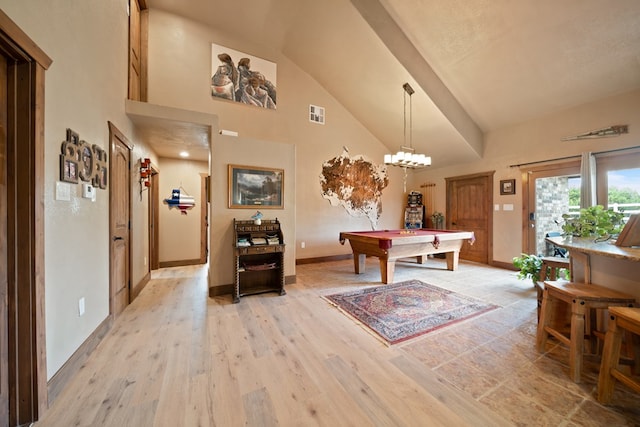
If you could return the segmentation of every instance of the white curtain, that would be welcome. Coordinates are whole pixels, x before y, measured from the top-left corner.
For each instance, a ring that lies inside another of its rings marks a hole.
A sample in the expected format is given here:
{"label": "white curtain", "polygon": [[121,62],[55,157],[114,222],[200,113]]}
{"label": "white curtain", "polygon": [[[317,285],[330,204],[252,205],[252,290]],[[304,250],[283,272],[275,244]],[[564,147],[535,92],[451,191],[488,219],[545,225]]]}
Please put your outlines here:
{"label": "white curtain", "polygon": [[581,208],[587,208],[596,205],[597,198],[596,197],[596,165],[595,158],[591,152],[584,152],[581,156],[581,195],[580,200]]}

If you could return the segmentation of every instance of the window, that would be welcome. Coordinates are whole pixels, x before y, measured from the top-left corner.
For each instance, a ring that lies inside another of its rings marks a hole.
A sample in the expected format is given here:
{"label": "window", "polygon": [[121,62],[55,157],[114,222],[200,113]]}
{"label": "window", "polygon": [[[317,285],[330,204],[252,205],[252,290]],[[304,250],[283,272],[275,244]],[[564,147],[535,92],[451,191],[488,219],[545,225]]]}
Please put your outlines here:
{"label": "window", "polygon": [[635,213],[640,213],[640,150],[633,152],[617,153],[609,153],[606,155],[596,156],[596,160],[598,203],[606,207],[619,211],[624,212],[625,217]]}
{"label": "window", "polygon": [[[544,165],[523,169],[523,182],[526,182],[526,196],[523,201],[527,218],[523,218],[526,224],[523,235],[523,250],[529,254],[550,255],[550,249],[545,240],[546,233],[561,232],[562,213],[578,213],[580,206],[580,159],[560,164]],[[627,217],[634,213],[640,213],[640,147],[596,154],[596,171],[597,203],[608,208],[624,212]]]}

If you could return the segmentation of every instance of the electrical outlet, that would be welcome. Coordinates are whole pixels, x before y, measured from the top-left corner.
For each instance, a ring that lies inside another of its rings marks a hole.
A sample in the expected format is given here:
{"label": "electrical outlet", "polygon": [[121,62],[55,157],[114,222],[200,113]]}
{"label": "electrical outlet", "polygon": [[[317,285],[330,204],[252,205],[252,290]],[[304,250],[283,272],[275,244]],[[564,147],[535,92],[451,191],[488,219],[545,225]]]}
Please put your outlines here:
{"label": "electrical outlet", "polygon": [[306,246],[304,241],[302,241],[301,244],[301,248],[304,249],[305,247]]}
{"label": "electrical outlet", "polygon": [[85,311],[85,298],[83,297],[79,299],[78,304],[78,308],[79,316],[80,316],[84,315]]}
{"label": "electrical outlet", "polygon": [[147,256],[143,257],[143,262],[145,267],[147,264],[147,257],[145,257]]}

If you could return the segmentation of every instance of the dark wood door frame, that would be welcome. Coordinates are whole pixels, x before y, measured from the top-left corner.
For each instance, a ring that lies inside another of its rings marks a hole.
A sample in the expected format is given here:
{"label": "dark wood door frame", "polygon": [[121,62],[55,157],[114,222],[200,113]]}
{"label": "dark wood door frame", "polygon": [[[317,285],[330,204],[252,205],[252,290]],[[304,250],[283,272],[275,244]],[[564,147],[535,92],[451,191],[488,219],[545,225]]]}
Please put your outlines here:
{"label": "dark wood door frame", "polygon": [[149,265],[151,271],[159,269],[159,199],[159,171],[152,163],[150,167],[151,172],[150,187],[148,198],[149,224]]}
{"label": "dark wood door frame", "polygon": [[522,175],[522,199],[523,203],[522,218],[522,253],[536,254],[536,241],[535,237],[536,225],[536,193],[535,189],[536,183],[536,179],[579,174],[580,172],[580,159],[576,160],[529,167],[521,169]]}
{"label": "dark wood door frame", "polygon": [[200,263],[205,264],[208,258],[208,229],[209,195],[209,188],[210,182],[208,173],[200,173],[201,179],[201,193],[200,197],[201,201],[201,216],[200,239]]}
{"label": "dark wood door frame", "polygon": [[7,190],[7,235],[0,238],[6,240],[7,280],[3,285],[8,305],[6,330],[0,331],[2,341],[2,364],[6,366],[6,380],[2,378],[0,397],[7,416],[1,422],[6,425],[16,425],[27,424],[37,420],[47,407],[47,390],[44,277],[44,105],[45,72],[53,62],[7,15],[0,11],[0,52],[7,60],[6,127],[3,131],[6,142],[6,155],[2,161],[6,162]]}
{"label": "dark wood door frame", "polygon": [[128,236],[125,240],[125,244],[128,245],[126,264],[126,285],[128,289],[129,298],[127,298],[127,304],[131,302],[131,253],[131,207],[132,203],[131,198],[131,181],[130,176],[131,160],[130,156],[133,149],[133,146],[128,139],[112,122],[108,122],[109,130],[110,152],[109,181],[110,204],[109,213],[109,252],[110,256],[109,303],[109,312],[115,320],[118,314],[114,303],[118,289],[116,287],[116,278],[113,276],[112,267],[115,257],[112,239],[116,240],[113,221],[117,196],[114,192],[114,188],[113,181],[118,178],[114,176],[113,169],[113,163],[116,150],[116,144],[121,143],[128,151],[129,160],[128,163],[128,173],[126,177],[126,186],[129,190],[128,196]]}

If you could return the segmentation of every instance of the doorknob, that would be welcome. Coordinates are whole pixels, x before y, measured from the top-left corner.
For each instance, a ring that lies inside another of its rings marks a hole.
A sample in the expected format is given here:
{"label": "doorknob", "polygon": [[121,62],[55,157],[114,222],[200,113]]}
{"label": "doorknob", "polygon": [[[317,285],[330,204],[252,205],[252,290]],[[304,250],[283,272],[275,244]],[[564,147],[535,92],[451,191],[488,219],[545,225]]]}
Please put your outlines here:
{"label": "doorknob", "polygon": [[123,237],[118,236],[114,236],[113,239],[113,241],[124,240]]}

